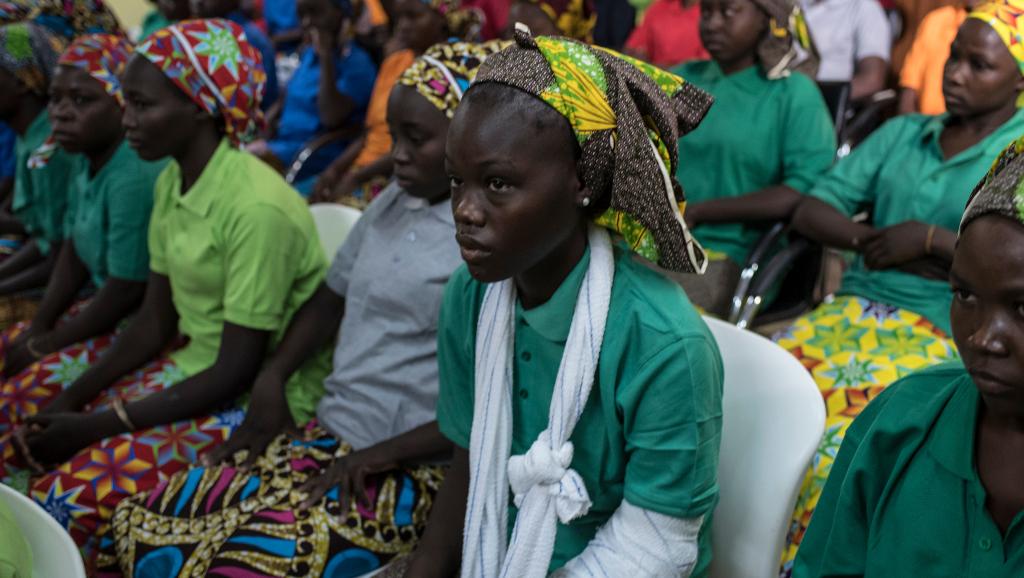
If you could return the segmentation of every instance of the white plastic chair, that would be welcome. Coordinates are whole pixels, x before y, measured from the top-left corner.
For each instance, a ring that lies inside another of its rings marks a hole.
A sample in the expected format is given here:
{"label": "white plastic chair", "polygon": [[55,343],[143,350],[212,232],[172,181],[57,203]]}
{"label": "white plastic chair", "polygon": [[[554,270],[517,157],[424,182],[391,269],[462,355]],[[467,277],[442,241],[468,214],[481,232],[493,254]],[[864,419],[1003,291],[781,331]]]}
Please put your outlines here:
{"label": "white plastic chair", "polygon": [[355,223],[361,215],[361,211],[354,208],[333,203],[320,203],[309,206],[312,214],[324,252],[329,260],[333,260],[338,249],[344,242]]}
{"label": "white plastic chair", "polygon": [[809,373],[792,355],[765,338],[715,319],[705,318],[718,343],[724,362],[723,430],[718,471],[720,501],[714,513],[712,532],[713,557],[710,570],[710,578],[767,578],[777,576],[786,534],[800,487],[810,461],[824,434],[825,411],[823,399]]}
{"label": "white plastic chair", "polygon": [[36,578],[85,578],[85,568],[77,547],[66,531],[42,508],[27,497],[0,483],[0,499],[8,505],[32,552],[33,559],[32,576]]}

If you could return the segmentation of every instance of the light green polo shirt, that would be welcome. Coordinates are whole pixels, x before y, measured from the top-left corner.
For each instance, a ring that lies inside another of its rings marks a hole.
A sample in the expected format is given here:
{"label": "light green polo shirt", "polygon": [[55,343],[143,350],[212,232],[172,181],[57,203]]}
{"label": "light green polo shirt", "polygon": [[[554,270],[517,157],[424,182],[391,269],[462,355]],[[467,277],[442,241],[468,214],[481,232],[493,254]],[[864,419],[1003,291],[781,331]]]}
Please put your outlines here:
{"label": "light green polo shirt", "polygon": [[[149,236],[150,269],[169,278],[174,305],[179,315],[179,331],[190,340],[186,346],[173,354],[172,359],[189,376],[210,367],[217,358],[224,322],[273,333],[271,348],[277,345],[295,311],[313,294],[325,276],[326,262],[309,209],[303,199],[271,168],[249,153],[237,151],[224,139],[195,184],[185,195],[181,195],[181,172],[178,164],[172,160],[157,180]],[[297,421],[303,423],[313,416],[330,367],[329,348],[293,375],[287,386],[288,400]]]}
{"label": "light green polo shirt", "polygon": [[105,165],[94,175],[90,175],[89,164],[83,156],[78,160],[70,194],[66,227],[78,257],[90,272],[94,283],[99,287],[110,277],[132,281],[146,281],[149,271],[149,257],[147,245],[148,226],[153,203],[155,181],[166,165],[166,161],[148,162],[141,160],[125,140]]}
{"label": "light green polo shirt", "polygon": [[47,111],[43,110],[32,122],[24,135],[19,135],[15,143],[16,168],[12,209],[14,214],[24,225],[43,254],[48,254],[53,243],[62,242],[66,237],[64,228],[68,201],[75,164],[75,156],[58,147],[44,168],[28,169],[27,162],[32,153],[43,144],[52,132]]}
{"label": "light green polo shirt", "polygon": [[[715,340],[679,286],[637,262],[621,245],[615,249],[615,270],[610,307],[596,381],[571,439],[575,447],[572,466],[582,477],[593,504],[588,514],[566,526],[559,523],[550,569],[555,570],[580,553],[625,498],[632,505],[679,518],[706,517],[700,536],[700,557],[694,576],[703,576],[710,561],[710,525],[718,491],[716,475],[721,428],[722,364]],[[513,454],[524,454],[547,425],[553,387],[569,330],[575,304],[589,261],[589,251],[547,303],[526,311],[516,305],[513,397]],[[437,414],[441,431],[457,445],[468,449],[473,418],[475,340],[478,315],[486,286],[472,279],[464,265],[454,273],[446,289],[439,325],[439,363],[441,380]],[[517,512],[510,500],[510,531]]]}
{"label": "light green polo shirt", "polygon": [[848,430],[795,561],[792,578],[814,578],[860,576],[865,578],[888,577],[949,578],[953,577],[1018,578],[1024,575],[1024,511],[1016,516],[1004,537],[985,508],[986,493],[975,467],[975,439],[981,398],[967,372],[959,364],[945,364],[916,373],[890,386],[864,409]]}
{"label": "light green polo shirt", "polygon": [[[679,66],[672,71],[712,95],[715,102],[699,127],[679,140],[679,166],[675,174],[682,185],[689,203],[696,204],[710,200],[742,196],[771,186],[786,185],[805,194],[832,164],[836,149],[834,129],[827,107],[819,90],[811,79],[797,72],[778,80],[769,80],[758,65],[726,76],[715,61],[697,61]],[[698,225],[692,233],[706,248],[724,253],[741,267],[765,230],[765,225],[732,223]]]}
{"label": "light green polo shirt", "polygon": [[[944,159],[939,140],[949,116],[905,115],[888,121],[822,178],[810,194],[850,216],[868,209],[875,227],[885,227],[914,220],[956,231],[971,192],[1004,148],[1024,132],[1024,111],[1018,111],[1010,120],[980,142],[950,159]],[[928,279],[896,270],[869,271],[859,255],[844,274],[839,293],[856,296],[909,310],[922,315],[946,333],[950,333],[949,311],[952,297],[948,282]]]}

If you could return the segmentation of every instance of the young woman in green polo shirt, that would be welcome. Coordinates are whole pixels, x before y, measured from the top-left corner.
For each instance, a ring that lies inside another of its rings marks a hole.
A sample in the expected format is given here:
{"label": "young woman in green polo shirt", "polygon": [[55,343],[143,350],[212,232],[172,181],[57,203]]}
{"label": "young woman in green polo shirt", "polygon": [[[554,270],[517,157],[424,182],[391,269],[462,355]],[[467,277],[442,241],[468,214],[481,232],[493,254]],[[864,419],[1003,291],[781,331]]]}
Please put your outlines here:
{"label": "young woman in green polo shirt", "polygon": [[[116,504],[125,497],[152,488],[227,439],[242,417],[236,401],[251,385],[268,350],[278,341],[294,311],[313,293],[323,277],[326,262],[307,206],[271,167],[236,148],[257,128],[264,77],[256,49],[246,42],[240,26],[225,20],[187,21],[156,32],[136,50],[124,73],[126,139],[144,160],[172,159],[157,180],[148,238],[149,272],[142,306],[112,346],[53,401],[63,412],[35,415],[14,433],[17,447],[34,474],[29,480],[31,494],[67,525],[91,562]],[[326,356],[317,356],[290,379],[286,395],[295,420],[302,424],[310,419],[327,367]]]}
{"label": "young woman in green polo shirt", "polygon": [[[704,576],[710,559],[710,515],[717,498],[716,470],[721,421],[722,363],[714,339],[679,286],[641,264],[631,249],[671,270],[700,272],[705,262],[702,248],[690,237],[680,213],[681,191],[670,174],[679,161],[674,145],[680,132],[698,124],[711,101],[705,93],[663,70],[564,38],[534,36],[517,26],[514,45],[487,60],[452,121],[446,152],[457,235],[466,266],[451,276],[441,311],[438,354],[442,386],[436,412],[440,429],[457,447],[425,534],[405,576],[542,577],[565,568],[576,572],[599,564],[609,576]],[[621,234],[627,243],[612,243],[608,229]]]}
{"label": "young woman in green polo shirt", "polygon": [[[715,104],[699,127],[679,141],[680,156],[702,160],[679,165],[676,175],[689,194],[686,218],[696,237],[709,252],[708,274],[702,277],[683,276],[680,280],[692,301],[714,315],[726,314],[743,264],[770,222],[787,218],[796,202],[832,164],[835,152],[834,129],[821,94],[813,80],[818,64],[797,4],[792,0],[704,0],[701,4],[700,36],[714,60],[687,63],[672,71],[715,96]],[[776,28],[774,22],[789,23],[791,28]]]}
{"label": "young woman in green polo shirt", "polygon": [[795,562],[793,578],[913,576],[919,578],[962,576],[1005,578],[1024,576],[1024,427],[1024,218],[1019,208],[1024,204],[1024,141],[1018,140],[1006,150],[967,204],[953,254],[951,322],[953,337],[964,361],[918,372],[890,386],[865,408],[850,427]]}
{"label": "young woman in green polo shirt", "polygon": [[[956,357],[956,349],[949,337],[949,270],[960,212],[974,184],[983,175],[1006,142],[1024,133],[1024,114],[1016,105],[1024,87],[1024,59],[1017,60],[996,29],[1003,24],[991,14],[1011,19],[1024,16],[1022,9],[1001,3],[977,9],[962,26],[952,47],[943,82],[949,113],[936,117],[909,115],[889,121],[815,185],[794,213],[793,228],[823,244],[853,251],[858,255],[845,273],[838,295],[797,321],[774,339],[808,367],[827,402],[827,431],[798,503],[785,561],[792,560],[848,426],[864,405],[891,383],[912,371]],[[870,222],[855,222],[850,218],[861,211],[870,211]]]}

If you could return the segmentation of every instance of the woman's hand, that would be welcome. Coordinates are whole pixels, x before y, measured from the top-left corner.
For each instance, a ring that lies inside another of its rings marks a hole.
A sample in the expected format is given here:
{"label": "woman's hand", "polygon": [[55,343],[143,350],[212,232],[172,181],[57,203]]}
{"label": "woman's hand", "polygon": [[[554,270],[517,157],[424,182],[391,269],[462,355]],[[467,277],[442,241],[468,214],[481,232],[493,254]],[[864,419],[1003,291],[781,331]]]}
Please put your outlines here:
{"label": "woman's hand", "polygon": [[927,240],[931,226],[917,221],[909,221],[892,226],[878,229],[868,236],[860,240],[860,250],[864,256],[865,264],[872,269],[887,269],[900,266],[927,256]]}
{"label": "woman's hand", "polygon": [[700,224],[699,205],[692,205],[688,204],[683,214],[683,217],[688,229],[692,230]]}
{"label": "woman's hand", "polygon": [[94,414],[68,413],[39,414],[27,419],[25,425],[14,433],[15,446],[26,459],[30,466],[39,473],[41,468],[65,462],[85,447],[116,432],[107,432]]}
{"label": "woman's hand", "polygon": [[366,493],[365,486],[366,478],[370,475],[398,468],[398,463],[375,446],[337,458],[323,473],[310,479],[299,489],[307,494],[307,498],[299,507],[307,509],[317,504],[332,487],[339,486],[339,501],[342,516],[346,515],[353,496],[360,503],[368,506],[370,501]]}
{"label": "woman's hand", "polygon": [[210,467],[223,462],[230,462],[238,452],[247,452],[239,467],[244,470],[252,467],[270,444],[279,435],[285,433],[293,433],[296,429],[284,392],[286,386],[277,377],[263,372],[256,378],[248,410],[242,424],[227,441],[206,455],[201,460],[204,466]]}

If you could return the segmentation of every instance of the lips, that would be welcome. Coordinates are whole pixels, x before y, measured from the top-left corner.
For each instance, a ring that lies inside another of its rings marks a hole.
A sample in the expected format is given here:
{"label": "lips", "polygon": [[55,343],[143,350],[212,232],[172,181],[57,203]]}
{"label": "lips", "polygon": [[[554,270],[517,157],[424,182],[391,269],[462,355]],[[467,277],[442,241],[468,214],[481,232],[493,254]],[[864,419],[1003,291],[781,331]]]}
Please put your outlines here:
{"label": "lips", "polygon": [[968,369],[969,373],[981,393],[995,396],[1004,395],[1012,392],[1017,389],[1015,385],[988,371],[977,369]]}
{"label": "lips", "polygon": [[456,233],[456,240],[460,247],[460,250],[463,260],[467,262],[477,262],[486,258],[490,255],[492,251],[482,244],[467,235],[460,233]]}

